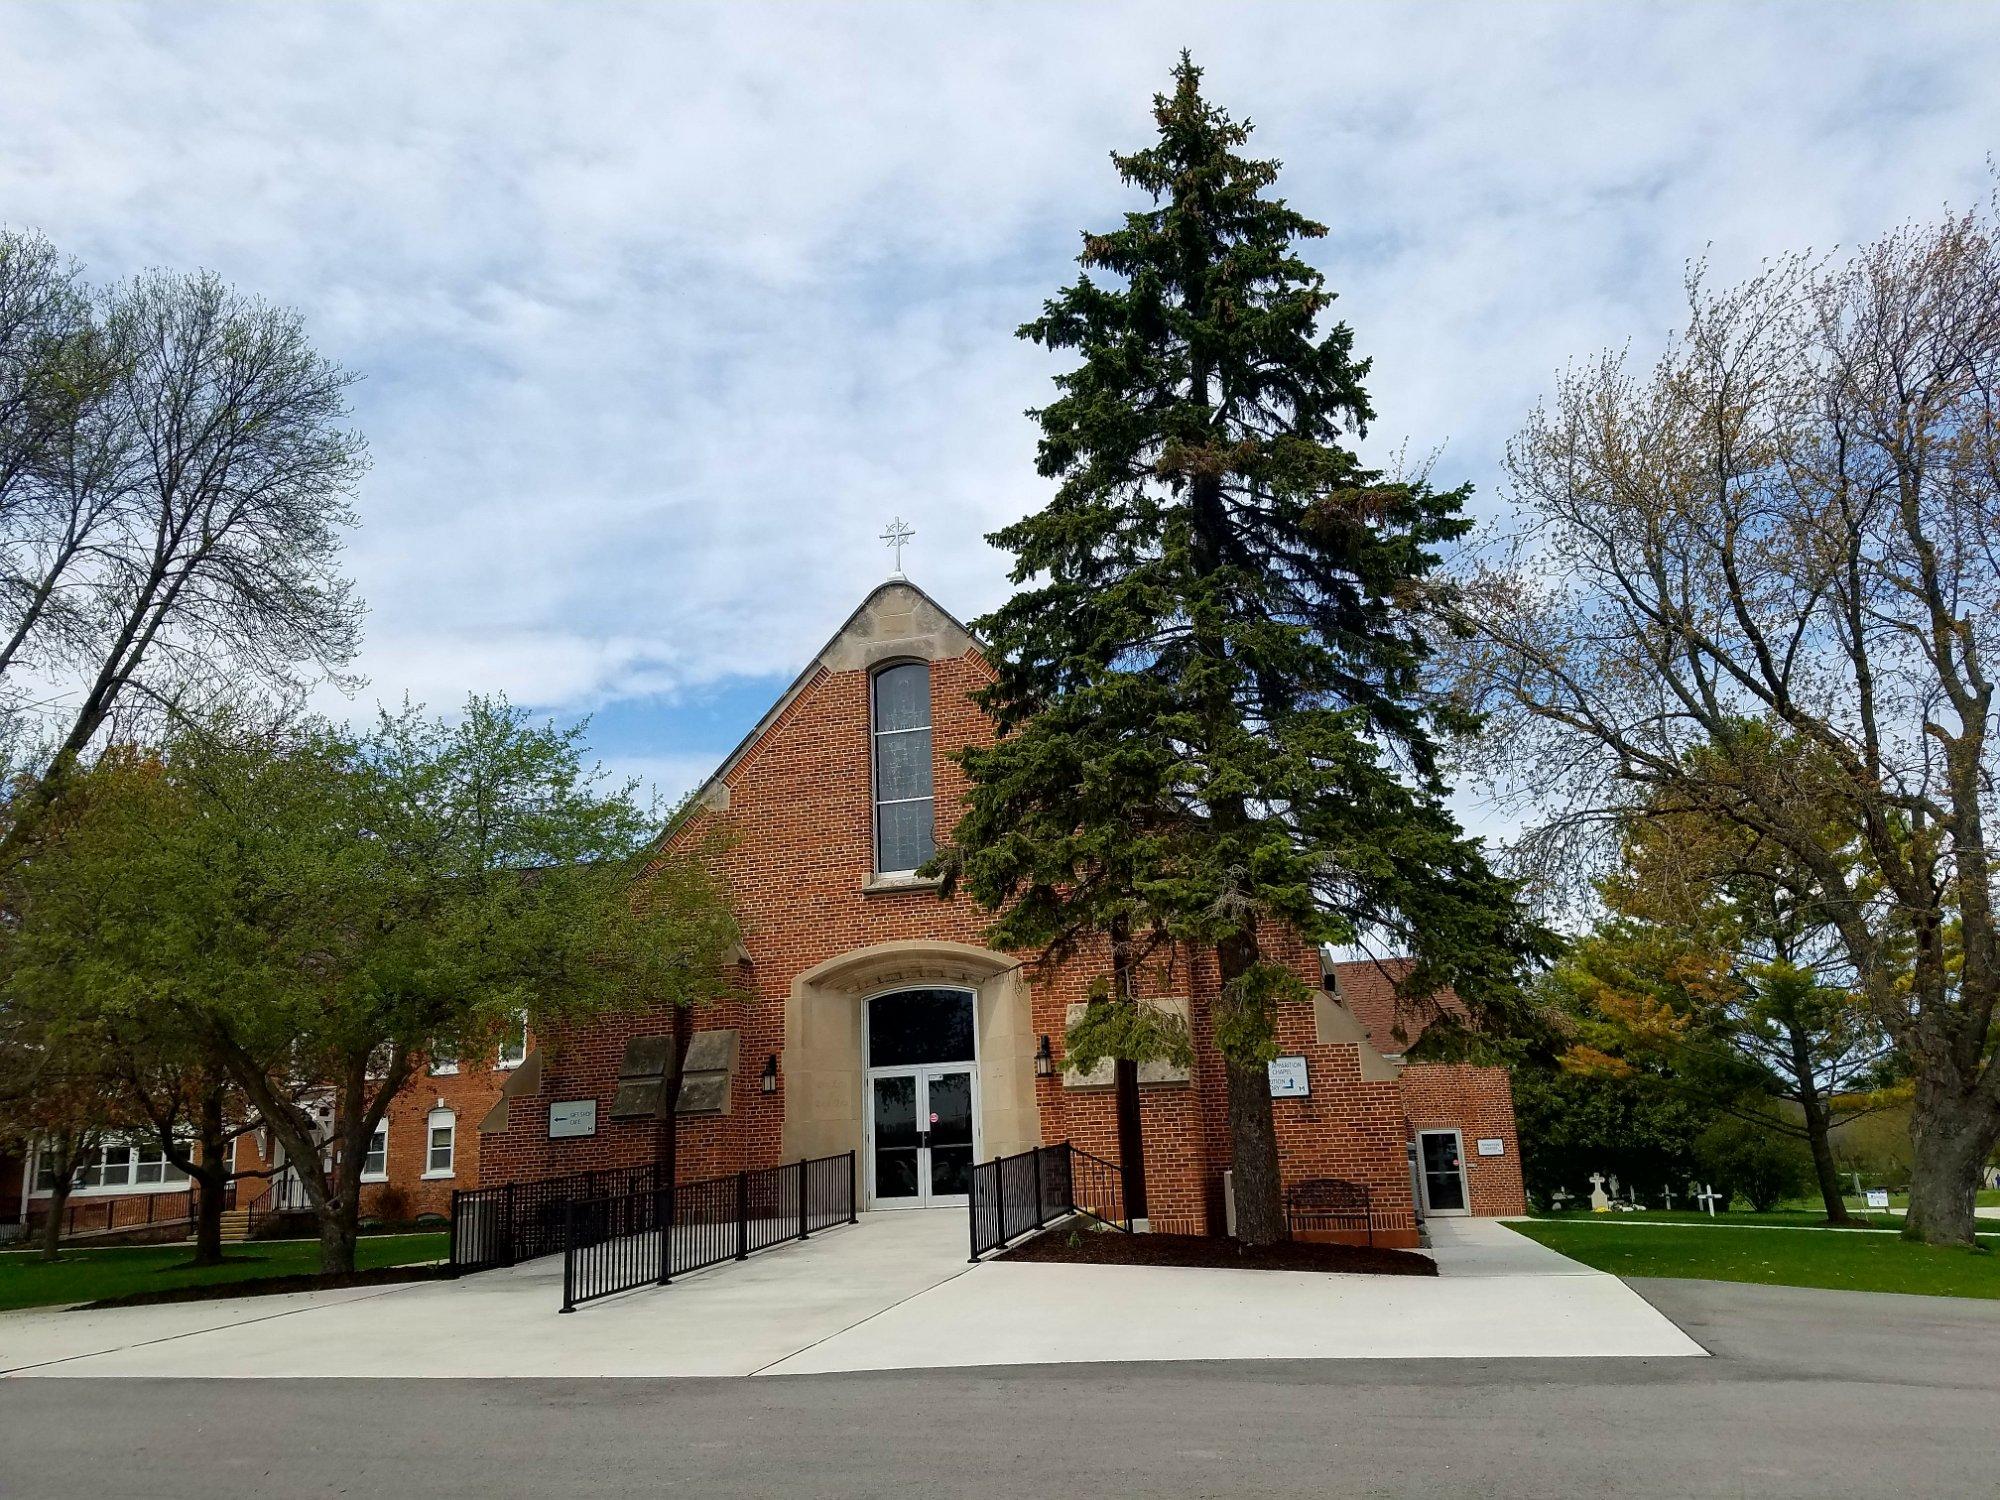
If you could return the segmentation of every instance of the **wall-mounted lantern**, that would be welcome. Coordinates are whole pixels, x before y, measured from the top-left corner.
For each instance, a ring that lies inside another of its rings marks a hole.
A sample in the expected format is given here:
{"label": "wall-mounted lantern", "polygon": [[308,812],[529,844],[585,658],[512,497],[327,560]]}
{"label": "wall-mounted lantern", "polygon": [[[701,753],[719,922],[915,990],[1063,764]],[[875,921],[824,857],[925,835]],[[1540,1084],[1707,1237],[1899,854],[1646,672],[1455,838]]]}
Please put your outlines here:
{"label": "wall-mounted lantern", "polygon": [[1041,1077],[1052,1076],[1054,1069],[1050,1038],[1048,1034],[1040,1034],[1039,1045],[1034,1058],[1036,1076]]}
{"label": "wall-mounted lantern", "polygon": [[774,1093],[778,1086],[778,1059],[774,1053],[768,1056],[761,1075],[760,1082],[761,1091],[766,1094]]}

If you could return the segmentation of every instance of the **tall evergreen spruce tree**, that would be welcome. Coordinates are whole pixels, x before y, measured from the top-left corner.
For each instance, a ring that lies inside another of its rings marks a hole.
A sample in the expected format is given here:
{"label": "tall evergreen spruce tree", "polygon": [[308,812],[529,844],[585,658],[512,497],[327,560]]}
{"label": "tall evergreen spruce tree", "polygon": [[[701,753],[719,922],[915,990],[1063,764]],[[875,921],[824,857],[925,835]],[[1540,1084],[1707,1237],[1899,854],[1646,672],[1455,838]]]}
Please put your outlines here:
{"label": "tall evergreen spruce tree", "polygon": [[[1425,701],[1418,680],[1426,649],[1420,618],[1437,545],[1463,533],[1463,491],[1388,481],[1341,444],[1372,418],[1348,328],[1317,329],[1334,296],[1293,246],[1327,231],[1270,195],[1278,165],[1241,155],[1251,130],[1202,98],[1199,69],[1183,53],[1170,95],[1155,96],[1156,143],[1113,160],[1121,177],[1153,200],[1114,231],[1085,235],[1080,275],[1020,335],[1081,356],[1040,411],[1039,472],[1059,485],[1046,508],[990,538],[1015,555],[1013,599],[977,623],[998,676],[979,698],[998,726],[995,744],[962,753],[970,782],[965,813],[934,867],[995,913],[995,940],[1070,955],[1109,942],[1115,970],[1129,970],[1136,949],[1167,942],[1214,949],[1222,988],[1214,1034],[1226,1071],[1239,1238],[1264,1245],[1284,1235],[1268,1079],[1276,1002],[1308,993],[1295,971],[1262,956],[1259,933],[1285,926],[1313,943],[1387,937],[1419,960],[1406,988],[1413,998],[1450,983],[1477,1012],[1515,1000],[1520,964],[1548,945],[1445,809],[1433,734],[1470,727]],[[1138,1015],[1115,978],[1070,1034],[1072,1063],[1187,1048]]]}

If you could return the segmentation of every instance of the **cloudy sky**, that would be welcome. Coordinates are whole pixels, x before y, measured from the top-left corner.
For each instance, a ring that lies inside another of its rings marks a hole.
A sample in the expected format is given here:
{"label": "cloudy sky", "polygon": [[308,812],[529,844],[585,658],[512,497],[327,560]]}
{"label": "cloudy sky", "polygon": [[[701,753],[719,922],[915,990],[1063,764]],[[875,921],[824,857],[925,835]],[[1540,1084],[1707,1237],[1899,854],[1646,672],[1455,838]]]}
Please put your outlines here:
{"label": "cloudy sky", "polygon": [[1011,333],[1071,271],[1078,233],[1127,207],[1105,155],[1145,140],[1149,99],[1184,44],[1207,69],[1211,95],[1253,120],[1291,199],[1334,229],[1313,249],[1374,367],[1375,450],[1442,448],[1439,477],[1476,481],[1489,508],[1505,437],[1564,360],[1611,343],[1655,344],[1675,320],[1682,264],[1701,253],[1728,276],[1775,252],[1851,241],[1985,193],[2000,129],[2000,12],[1976,6],[806,6],[34,4],[0,0],[0,223],[40,228],[103,278],[149,266],[202,267],[304,311],[323,350],[363,375],[356,413],[374,448],[351,565],[371,605],[362,705],[408,692],[441,708],[484,688],[565,718],[588,714],[604,761],[674,794],[699,781],[889,565],[876,534],[898,513],[917,529],[908,572],[963,618],[993,605],[1007,584],[984,533],[1040,503],[1025,408],[1045,398],[1051,363]]}

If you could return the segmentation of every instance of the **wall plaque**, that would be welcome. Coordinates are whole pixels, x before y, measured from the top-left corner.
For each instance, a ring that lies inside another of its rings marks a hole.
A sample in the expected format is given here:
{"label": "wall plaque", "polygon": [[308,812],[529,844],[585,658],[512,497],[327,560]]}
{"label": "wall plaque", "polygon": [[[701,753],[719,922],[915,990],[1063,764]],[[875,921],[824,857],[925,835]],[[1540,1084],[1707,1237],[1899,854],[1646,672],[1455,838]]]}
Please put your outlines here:
{"label": "wall plaque", "polygon": [[1504,1140],[1500,1138],[1478,1138],[1477,1143],[1477,1154],[1482,1157],[1495,1157],[1504,1155]]}
{"label": "wall plaque", "polygon": [[555,1102],[551,1104],[548,1122],[549,1139],[576,1138],[594,1136],[597,1128],[597,1103],[595,1099]]}
{"label": "wall plaque", "polygon": [[1306,1097],[1310,1095],[1310,1087],[1307,1060],[1304,1056],[1282,1056],[1274,1059],[1267,1064],[1271,1098]]}

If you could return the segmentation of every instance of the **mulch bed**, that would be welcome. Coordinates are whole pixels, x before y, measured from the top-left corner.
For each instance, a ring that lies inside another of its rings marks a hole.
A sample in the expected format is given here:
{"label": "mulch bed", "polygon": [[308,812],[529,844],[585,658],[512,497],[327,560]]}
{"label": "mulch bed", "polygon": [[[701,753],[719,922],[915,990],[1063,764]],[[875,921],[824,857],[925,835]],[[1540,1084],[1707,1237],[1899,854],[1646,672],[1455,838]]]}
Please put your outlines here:
{"label": "mulch bed", "polygon": [[1415,1276],[1437,1276],[1436,1263],[1426,1255],[1407,1250],[1289,1241],[1254,1250],[1226,1237],[1152,1233],[1134,1234],[1062,1226],[1041,1233],[999,1254],[996,1259],[1046,1263],[1158,1266],[1306,1271]]}
{"label": "mulch bed", "polygon": [[77,1311],[199,1301],[400,1283],[450,1278],[452,1267],[420,1264],[332,1274],[312,1273],[253,1278],[158,1291],[136,1292],[79,1304],[70,1310]]}

